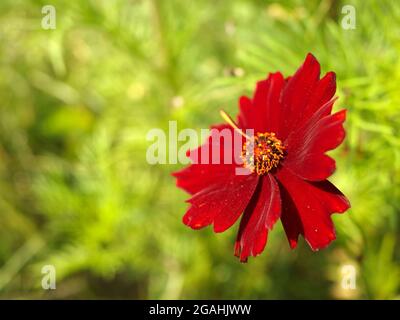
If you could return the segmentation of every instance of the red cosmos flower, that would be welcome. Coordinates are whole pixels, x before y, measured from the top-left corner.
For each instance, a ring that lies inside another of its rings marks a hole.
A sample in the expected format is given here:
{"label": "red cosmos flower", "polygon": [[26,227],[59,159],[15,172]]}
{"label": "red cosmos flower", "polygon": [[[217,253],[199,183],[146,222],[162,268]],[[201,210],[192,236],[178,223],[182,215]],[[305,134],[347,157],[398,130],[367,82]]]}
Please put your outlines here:
{"label": "red cosmos flower", "polygon": [[[339,146],[345,137],[343,125],[346,114],[346,109],[331,115],[336,88],[335,73],[329,72],[320,80],[320,66],[314,55],[308,54],[303,64],[292,77],[285,79],[280,72],[270,74],[267,79],[258,82],[253,98],[241,97],[239,101],[239,113],[236,125],[224,112],[222,114],[229,124],[215,126],[207,142],[197,149],[187,152],[192,161],[201,156],[201,160],[173,174],[177,179],[177,185],[193,196],[188,200],[190,206],[183,218],[184,223],[194,229],[199,229],[212,224],[215,232],[223,232],[233,225],[240,216],[242,216],[235,246],[235,254],[244,263],[250,255],[255,256],[261,253],[266,245],[268,232],[280,218],[291,247],[295,249],[300,233],[314,251],[325,247],[336,237],[331,215],[336,212],[342,213],[350,207],[350,203],[342,193],[326,179],[335,171],[335,161],[324,153]],[[239,137],[243,136],[243,149],[232,148],[232,143],[213,139],[224,130]],[[223,160],[214,164],[211,157],[216,154]],[[244,133],[248,129],[253,129],[255,134],[250,137]],[[243,161],[225,161],[228,155]],[[237,168],[248,171],[247,175],[237,174]]]}

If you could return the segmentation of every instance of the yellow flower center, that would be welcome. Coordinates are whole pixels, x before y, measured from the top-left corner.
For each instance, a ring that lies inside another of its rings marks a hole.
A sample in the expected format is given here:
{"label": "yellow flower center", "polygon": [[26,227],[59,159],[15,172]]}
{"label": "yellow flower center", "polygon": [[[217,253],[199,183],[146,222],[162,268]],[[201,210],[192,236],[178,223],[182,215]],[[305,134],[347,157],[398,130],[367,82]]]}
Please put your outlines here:
{"label": "yellow flower center", "polygon": [[280,162],[285,156],[285,148],[280,140],[276,138],[275,133],[257,133],[254,137],[246,142],[243,146],[241,157],[244,163],[244,167],[248,168],[253,172],[255,172],[259,175],[263,175],[269,172],[278,166]]}

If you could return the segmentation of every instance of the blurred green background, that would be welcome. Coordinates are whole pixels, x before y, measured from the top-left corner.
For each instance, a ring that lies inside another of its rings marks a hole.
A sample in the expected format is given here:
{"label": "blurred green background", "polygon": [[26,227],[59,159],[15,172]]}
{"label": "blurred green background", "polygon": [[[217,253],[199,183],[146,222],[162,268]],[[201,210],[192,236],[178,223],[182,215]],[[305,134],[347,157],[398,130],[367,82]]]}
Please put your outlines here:
{"label": "blurred green background", "polygon": [[[314,1],[298,0],[276,3],[260,0],[124,0],[43,1],[1,0],[0,8],[0,298],[74,298],[173,299],[230,298],[267,299],[285,298],[360,299],[400,299],[400,220],[400,7],[396,1]],[[152,128],[168,129],[168,120],[178,120],[178,128],[206,128],[221,121],[218,112],[221,106],[232,115],[236,115],[238,96],[251,93],[256,81],[277,69],[290,76],[310,51],[321,61],[323,73],[332,70],[337,73],[339,99],[336,108],[348,108],[347,138],[341,147],[333,152],[338,169],[331,180],[349,197],[353,207],[345,215],[333,215],[339,237],[328,249],[313,253],[301,238],[298,249],[291,251],[279,222],[271,233],[263,255],[242,265],[232,254],[237,225],[226,233],[214,235],[210,228],[195,232],[181,224],[187,195],[176,187],[170,173],[183,165],[150,165],[146,163],[147,132]],[[341,267],[350,264],[357,269],[356,290],[346,290],[341,285]],[[57,290],[42,290],[42,266],[55,265],[57,273]],[[356,30],[345,30],[341,27],[342,7],[347,3],[356,9]],[[56,7],[56,30],[41,29],[42,7],[49,4]]]}

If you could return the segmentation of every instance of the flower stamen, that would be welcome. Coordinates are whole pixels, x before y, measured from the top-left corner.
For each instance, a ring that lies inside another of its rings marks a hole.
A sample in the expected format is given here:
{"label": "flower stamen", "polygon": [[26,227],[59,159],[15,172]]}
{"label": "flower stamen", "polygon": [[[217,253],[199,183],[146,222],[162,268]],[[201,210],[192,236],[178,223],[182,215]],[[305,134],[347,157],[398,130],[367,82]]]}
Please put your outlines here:
{"label": "flower stamen", "polygon": [[220,114],[223,119],[236,131],[248,140],[251,140],[252,138],[244,133],[236,124],[233,120],[225,111],[221,110],[220,109]]}
{"label": "flower stamen", "polygon": [[285,155],[285,147],[280,140],[276,137],[275,133],[257,133],[252,139],[247,141],[243,146],[241,157],[244,163],[244,167],[248,168],[253,172],[255,172],[259,175],[263,175],[278,167],[281,161]]}
{"label": "flower stamen", "polygon": [[220,115],[230,126],[247,140],[243,146],[241,156],[245,167],[258,174],[259,175],[263,175],[278,167],[285,154],[285,147],[280,140],[276,137],[275,133],[258,133],[254,136],[251,137],[246,134],[240,129],[229,115],[224,111],[220,109]]}

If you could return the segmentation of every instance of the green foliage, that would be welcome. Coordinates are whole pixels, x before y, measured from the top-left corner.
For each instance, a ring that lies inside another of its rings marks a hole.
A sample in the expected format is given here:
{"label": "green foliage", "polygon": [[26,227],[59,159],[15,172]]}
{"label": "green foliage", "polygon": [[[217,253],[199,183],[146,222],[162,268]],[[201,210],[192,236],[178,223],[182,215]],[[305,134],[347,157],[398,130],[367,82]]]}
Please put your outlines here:
{"label": "green foliage", "polygon": [[[328,1],[285,0],[278,4],[260,0],[187,1],[181,0],[51,1],[57,11],[57,30],[43,30],[40,26],[44,1],[2,0],[0,6],[0,253],[0,297],[18,298],[261,298],[399,298],[400,276],[400,221],[400,95],[398,86],[400,79],[400,8],[395,1]],[[289,75],[300,65],[307,52],[312,52],[320,61],[324,72],[332,70],[337,73],[339,101],[336,108],[348,108],[347,140],[334,154],[338,169],[332,179],[351,199],[352,209],[347,214],[334,216],[338,238],[328,249],[313,254],[302,239],[298,249],[291,251],[279,222],[269,237],[267,247],[262,255],[242,265],[232,256],[236,229],[215,235],[208,229],[195,232],[183,226],[181,218],[185,210],[185,194],[176,188],[170,173],[181,165],[148,165],[145,156],[149,143],[146,139],[147,130],[158,127],[168,129],[168,120],[177,120],[179,128],[206,128],[220,120],[218,112],[221,106],[232,115],[236,113],[238,96],[250,93],[256,81],[277,70]],[[340,267],[351,263],[358,269],[357,290],[341,289]],[[57,291],[46,292],[41,287],[41,267],[52,263],[57,269]],[[341,8],[345,3],[356,7],[357,27],[354,31],[341,29]]]}

